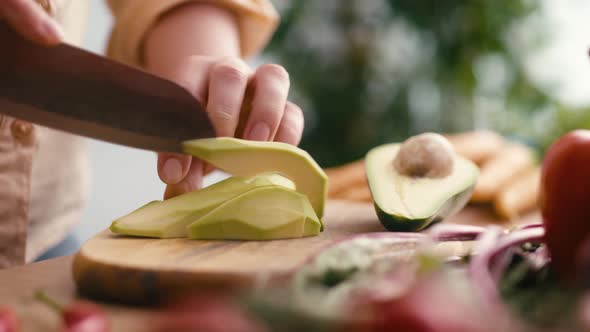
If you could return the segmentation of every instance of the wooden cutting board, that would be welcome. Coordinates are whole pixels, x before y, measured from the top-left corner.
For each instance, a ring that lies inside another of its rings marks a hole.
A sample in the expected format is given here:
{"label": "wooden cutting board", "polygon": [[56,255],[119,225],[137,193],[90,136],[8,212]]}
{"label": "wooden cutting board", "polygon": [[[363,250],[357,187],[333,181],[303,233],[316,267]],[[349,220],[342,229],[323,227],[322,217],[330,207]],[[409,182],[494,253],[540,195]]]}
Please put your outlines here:
{"label": "wooden cutting board", "polygon": [[[75,257],[73,268],[75,282],[82,294],[98,299],[128,303],[152,303],[165,297],[195,289],[211,288],[233,290],[237,288],[265,286],[270,283],[284,280],[298,267],[322,248],[344,238],[357,234],[384,231],[376,216],[372,205],[337,201],[330,201],[324,218],[325,230],[319,236],[299,239],[267,241],[204,241],[181,239],[155,239],[128,237],[113,234],[107,229],[85,243]],[[507,223],[495,219],[491,211],[481,208],[468,207],[459,214],[449,219],[449,222],[474,224]],[[534,221],[538,216],[534,214],[519,222]]]}

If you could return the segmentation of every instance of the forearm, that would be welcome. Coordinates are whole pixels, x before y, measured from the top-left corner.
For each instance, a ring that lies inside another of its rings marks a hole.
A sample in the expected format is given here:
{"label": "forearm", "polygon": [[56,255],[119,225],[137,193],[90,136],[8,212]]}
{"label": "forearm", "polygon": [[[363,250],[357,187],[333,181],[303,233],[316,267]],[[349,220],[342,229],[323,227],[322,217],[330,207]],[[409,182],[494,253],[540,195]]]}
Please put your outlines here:
{"label": "forearm", "polygon": [[152,29],[148,32],[144,43],[143,56],[146,69],[166,77],[169,72],[170,68],[189,56],[194,55],[227,56],[240,57],[240,49],[239,32],[235,17],[230,11],[213,5],[196,2],[180,6],[165,14]]}

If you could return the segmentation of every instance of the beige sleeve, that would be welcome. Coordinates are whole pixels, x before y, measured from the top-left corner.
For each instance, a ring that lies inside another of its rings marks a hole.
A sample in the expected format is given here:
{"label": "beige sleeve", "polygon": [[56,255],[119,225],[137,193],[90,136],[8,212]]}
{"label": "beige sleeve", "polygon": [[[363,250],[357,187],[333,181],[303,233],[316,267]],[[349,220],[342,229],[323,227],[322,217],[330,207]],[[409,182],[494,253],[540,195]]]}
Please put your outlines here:
{"label": "beige sleeve", "polygon": [[140,66],[141,62],[140,51],[145,33],[163,13],[179,5],[192,1],[211,3],[230,9],[237,17],[240,30],[240,39],[242,56],[247,57],[257,52],[267,44],[279,21],[279,16],[269,0],[108,0],[110,7],[115,18],[115,24],[110,39],[107,52],[108,56],[128,64]]}
{"label": "beige sleeve", "polygon": [[32,124],[0,114],[0,269],[24,264],[25,260],[29,222],[29,211],[31,192],[31,175],[33,159],[37,145],[36,129]]}

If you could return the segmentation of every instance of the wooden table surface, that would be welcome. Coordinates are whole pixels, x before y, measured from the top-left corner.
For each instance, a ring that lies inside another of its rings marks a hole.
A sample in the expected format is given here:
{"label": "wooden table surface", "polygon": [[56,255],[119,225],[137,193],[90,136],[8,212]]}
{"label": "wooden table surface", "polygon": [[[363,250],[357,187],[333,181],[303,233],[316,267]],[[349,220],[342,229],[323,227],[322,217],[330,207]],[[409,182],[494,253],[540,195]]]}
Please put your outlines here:
{"label": "wooden table surface", "polygon": [[[33,300],[35,291],[41,289],[61,303],[68,303],[77,298],[75,287],[72,277],[71,268],[73,256],[68,256],[4,270],[0,270],[0,305],[5,305],[14,309],[19,317],[23,332],[36,331],[59,331],[60,321],[58,315],[48,307]],[[108,314],[114,331],[158,331],[156,322],[157,314],[154,310],[119,306],[108,304],[101,304]]]}
{"label": "wooden table surface", "polygon": [[[72,256],[68,256],[0,271],[0,305],[5,305],[15,309],[21,321],[23,331],[57,331],[60,323],[58,315],[47,307],[33,300],[34,291],[41,289],[62,303],[68,303],[77,298],[75,287],[72,277]],[[113,331],[144,331],[148,332],[157,330],[156,320],[158,315],[154,310],[113,305],[104,303],[102,304],[107,311],[113,325]],[[451,222],[482,225],[480,224],[499,223],[494,218],[492,213],[480,208],[468,207],[459,214],[451,218]],[[536,213],[518,221],[527,223],[540,220]],[[367,205],[367,211],[372,211],[371,206]],[[504,221],[502,224],[507,225]]]}

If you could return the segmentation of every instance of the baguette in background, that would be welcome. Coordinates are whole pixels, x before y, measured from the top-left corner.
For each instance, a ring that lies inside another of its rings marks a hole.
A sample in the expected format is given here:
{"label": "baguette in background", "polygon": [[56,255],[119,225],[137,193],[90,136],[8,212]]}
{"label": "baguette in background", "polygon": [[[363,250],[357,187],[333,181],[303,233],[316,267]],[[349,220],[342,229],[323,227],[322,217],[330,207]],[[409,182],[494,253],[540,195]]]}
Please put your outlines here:
{"label": "baguette in background", "polygon": [[540,189],[541,167],[535,167],[528,170],[516,178],[499,192],[494,199],[494,209],[499,216],[508,219],[515,219],[519,217],[524,213],[534,210],[538,205],[538,197]]}
{"label": "baguette in background", "polygon": [[335,198],[359,202],[372,202],[372,196],[368,184],[363,186],[355,186],[351,187],[347,190],[342,192],[337,196]]}
{"label": "baguette in background", "polygon": [[480,175],[472,196],[471,201],[479,203],[485,203],[492,202],[495,196],[515,178],[519,176],[528,169],[534,167],[535,163],[532,151],[527,147],[523,145],[515,143],[505,144],[505,147],[493,157],[482,165],[480,169]]}
{"label": "baguette in background", "polygon": [[367,184],[364,158],[341,166],[326,169],[325,171],[329,179],[328,194],[329,198],[341,196],[342,193],[352,188],[363,187],[368,187],[368,182]]}
{"label": "baguette in background", "polygon": [[501,151],[505,144],[505,141],[502,136],[492,131],[484,130],[478,130],[469,132],[454,134],[446,136],[457,154],[472,161],[480,166],[486,161],[490,159]]}

